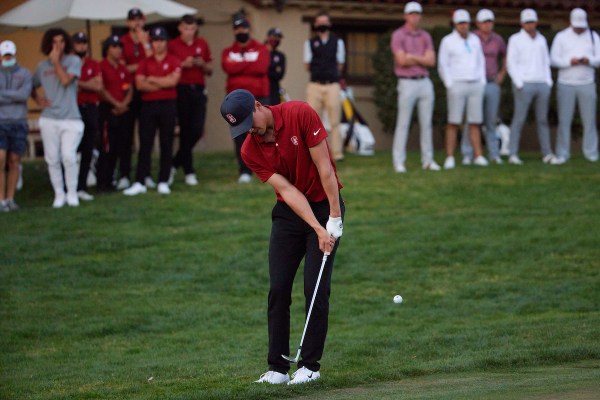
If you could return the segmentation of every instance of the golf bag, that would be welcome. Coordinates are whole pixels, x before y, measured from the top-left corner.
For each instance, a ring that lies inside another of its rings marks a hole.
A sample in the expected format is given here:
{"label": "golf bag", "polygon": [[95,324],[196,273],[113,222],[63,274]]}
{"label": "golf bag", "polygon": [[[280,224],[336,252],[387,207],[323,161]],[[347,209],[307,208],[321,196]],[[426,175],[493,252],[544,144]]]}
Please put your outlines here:
{"label": "golf bag", "polygon": [[374,154],[374,148],[375,140],[373,135],[364,118],[360,115],[351,99],[352,94],[350,89],[345,89],[341,91],[342,101],[342,119],[339,127],[341,136],[344,141],[344,148],[358,155],[371,156]]}

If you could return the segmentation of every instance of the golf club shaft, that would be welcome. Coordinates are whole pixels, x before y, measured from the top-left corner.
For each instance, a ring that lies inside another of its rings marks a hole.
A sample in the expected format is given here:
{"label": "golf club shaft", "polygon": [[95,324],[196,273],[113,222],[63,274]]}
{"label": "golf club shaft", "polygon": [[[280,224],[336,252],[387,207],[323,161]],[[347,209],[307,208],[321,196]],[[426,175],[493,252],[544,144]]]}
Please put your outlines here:
{"label": "golf club shaft", "polygon": [[329,253],[325,252],[323,257],[322,262],[318,276],[313,294],[309,308],[303,332],[300,343],[298,349],[297,355],[294,360],[287,356],[283,355],[281,356],[289,361],[295,362],[299,359],[303,343],[312,311],[315,299],[319,288],[320,282],[322,275]]}

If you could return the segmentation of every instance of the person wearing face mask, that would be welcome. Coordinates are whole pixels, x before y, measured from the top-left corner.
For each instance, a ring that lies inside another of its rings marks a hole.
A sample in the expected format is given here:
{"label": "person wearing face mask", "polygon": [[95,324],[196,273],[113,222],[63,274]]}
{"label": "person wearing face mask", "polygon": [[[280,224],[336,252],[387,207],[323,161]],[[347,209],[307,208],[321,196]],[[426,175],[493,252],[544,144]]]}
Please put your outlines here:
{"label": "person wearing face mask", "polygon": [[92,195],[88,193],[87,180],[93,153],[93,149],[99,138],[99,109],[100,93],[103,88],[100,68],[99,63],[91,58],[88,53],[88,40],[87,35],[83,32],[77,32],[72,36],[73,42],[74,52],[82,61],[81,76],[78,82],[78,90],[77,101],[80,113],[85,126],[83,136],[79,145],[78,151],[81,155],[79,172],[77,193],[80,200],[86,201],[90,201],[94,199]]}
{"label": "person wearing face mask", "polygon": [[331,23],[329,15],[323,11],[315,17],[313,27],[317,35],[304,43],[304,59],[305,67],[310,73],[310,81],[307,87],[306,94],[307,102],[321,115],[324,109],[326,110],[331,126],[331,133],[330,142],[334,160],[339,161],[344,159],[343,142],[340,134],[339,127],[341,116],[341,89],[340,82],[345,61],[345,48],[343,40],[330,33]]}
{"label": "person wearing face mask", "polygon": [[[27,145],[27,100],[32,90],[32,75],[28,70],[18,65],[16,57],[16,44],[8,39],[0,43],[0,55],[2,60],[0,68],[0,212],[14,211],[19,208],[14,199],[19,175],[19,168],[21,157],[25,152]],[[8,163],[8,174],[5,170]]]}
{"label": "person wearing face mask", "polygon": [[285,54],[277,50],[283,37],[282,31],[279,28],[275,27],[268,30],[266,44],[270,51],[270,64],[268,73],[270,86],[269,105],[275,105],[280,104],[281,100],[280,85],[280,81],[284,78],[286,67],[286,59]]}
{"label": "person wearing face mask", "polygon": [[[227,75],[226,94],[238,89],[246,89],[261,103],[269,103],[269,81],[268,72],[270,61],[269,51],[266,46],[251,37],[249,21],[242,15],[236,13],[233,17],[233,33],[236,41],[230,46],[224,49],[221,55],[221,65],[223,70]],[[236,154],[239,167],[238,183],[249,183],[252,178],[252,171],[245,163],[241,156],[241,147],[246,137],[246,133],[234,138]]]}

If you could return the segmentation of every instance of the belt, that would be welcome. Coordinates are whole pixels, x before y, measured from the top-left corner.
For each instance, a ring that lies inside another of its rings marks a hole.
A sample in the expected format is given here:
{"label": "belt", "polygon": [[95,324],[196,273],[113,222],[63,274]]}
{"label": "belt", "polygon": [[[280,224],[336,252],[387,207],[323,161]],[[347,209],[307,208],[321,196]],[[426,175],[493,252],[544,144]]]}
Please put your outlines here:
{"label": "belt", "polygon": [[327,84],[338,83],[337,81],[325,80],[311,80],[312,83],[322,84],[323,85]]}
{"label": "belt", "polygon": [[428,76],[420,76],[406,77],[400,76],[399,79],[405,79],[416,80],[428,78]]}

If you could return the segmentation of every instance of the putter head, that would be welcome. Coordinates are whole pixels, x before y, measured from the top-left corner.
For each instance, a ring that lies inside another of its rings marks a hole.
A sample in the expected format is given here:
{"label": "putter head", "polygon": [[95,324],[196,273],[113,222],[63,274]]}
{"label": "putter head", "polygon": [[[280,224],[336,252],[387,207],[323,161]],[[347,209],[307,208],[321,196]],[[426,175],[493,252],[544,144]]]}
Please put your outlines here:
{"label": "putter head", "polygon": [[298,361],[298,357],[294,358],[284,355],[282,355],[283,358],[290,362],[295,363]]}

